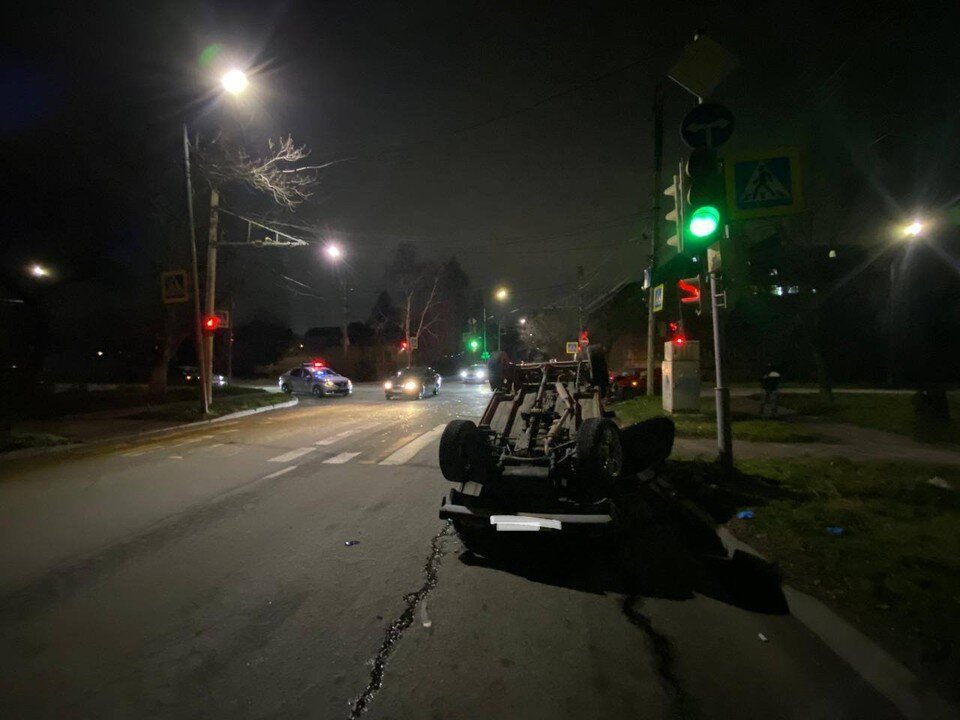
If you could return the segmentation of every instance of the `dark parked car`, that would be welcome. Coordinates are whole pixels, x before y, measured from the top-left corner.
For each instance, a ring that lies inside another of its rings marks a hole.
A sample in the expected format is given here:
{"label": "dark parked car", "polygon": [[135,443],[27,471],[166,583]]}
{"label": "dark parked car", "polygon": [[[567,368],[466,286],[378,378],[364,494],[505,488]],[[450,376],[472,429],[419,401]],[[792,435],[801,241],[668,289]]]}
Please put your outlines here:
{"label": "dark parked car", "polygon": [[433,368],[420,366],[402,369],[393,377],[384,383],[385,399],[389,400],[398,397],[421,399],[428,394],[436,395],[440,392],[442,381],[441,376]]}
{"label": "dark parked car", "polygon": [[[611,373],[608,394],[608,398],[613,401],[629,399],[646,393],[647,385],[647,374],[645,368],[635,368],[615,373]],[[655,386],[655,391],[658,395],[661,391],[662,379],[660,367],[656,367],[654,372]]]}
{"label": "dark parked car", "polygon": [[[178,366],[170,370],[168,377],[169,384],[178,385],[188,385],[199,384],[200,380],[200,369],[194,366]],[[226,376],[214,372],[212,380],[213,386],[225,386],[227,382]]]}

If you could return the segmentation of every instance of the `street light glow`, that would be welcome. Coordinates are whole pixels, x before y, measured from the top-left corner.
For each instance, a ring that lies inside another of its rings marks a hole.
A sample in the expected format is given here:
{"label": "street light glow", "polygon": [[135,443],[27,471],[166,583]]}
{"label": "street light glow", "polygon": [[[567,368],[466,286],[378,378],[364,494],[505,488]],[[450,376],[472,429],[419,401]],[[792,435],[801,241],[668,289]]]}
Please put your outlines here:
{"label": "street light glow", "polygon": [[521,326],[525,326],[527,321],[528,320],[524,317],[522,317],[519,319],[519,323]]}
{"label": "street light glow", "polygon": [[244,72],[238,69],[232,69],[223,75],[221,79],[221,84],[226,91],[234,95],[238,95],[245,90],[248,85],[248,80]]}
{"label": "street light glow", "polygon": [[38,278],[45,277],[49,275],[49,270],[39,264],[35,264],[30,267],[29,272],[32,276]]}
{"label": "street light glow", "polygon": [[342,256],[342,252],[339,246],[335,244],[328,244],[325,248],[325,252],[330,258],[334,260],[338,260]]}
{"label": "street light glow", "polygon": [[495,298],[499,301],[505,301],[509,294],[508,290],[504,287],[499,287],[495,292]]}
{"label": "street light glow", "polygon": [[920,235],[923,229],[923,225],[920,221],[916,219],[904,228],[904,234],[909,237],[916,237]]}

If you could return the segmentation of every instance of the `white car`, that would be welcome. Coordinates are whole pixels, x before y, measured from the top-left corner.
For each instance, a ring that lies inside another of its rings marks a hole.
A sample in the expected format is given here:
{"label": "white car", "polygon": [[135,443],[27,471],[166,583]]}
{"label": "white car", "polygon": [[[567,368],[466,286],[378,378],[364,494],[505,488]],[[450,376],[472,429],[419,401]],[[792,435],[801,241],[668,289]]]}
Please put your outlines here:
{"label": "white car", "polygon": [[351,395],[353,390],[352,382],[332,369],[319,362],[313,363],[304,363],[301,367],[292,369],[279,377],[278,383],[282,392],[289,394],[310,394],[319,398],[336,395]]}
{"label": "white car", "polygon": [[482,364],[474,364],[460,371],[459,376],[462,382],[467,383],[487,383],[488,375],[487,367]]}

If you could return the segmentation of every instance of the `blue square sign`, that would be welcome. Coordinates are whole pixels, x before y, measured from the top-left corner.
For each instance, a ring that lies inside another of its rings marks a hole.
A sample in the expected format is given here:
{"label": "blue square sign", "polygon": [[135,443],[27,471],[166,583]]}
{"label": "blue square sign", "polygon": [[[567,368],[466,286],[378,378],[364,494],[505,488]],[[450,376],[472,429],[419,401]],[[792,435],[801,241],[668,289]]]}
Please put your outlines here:
{"label": "blue square sign", "polygon": [[802,209],[802,189],[800,173],[799,153],[796,148],[782,148],[755,155],[730,158],[725,162],[727,187],[728,211],[732,219],[746,219],[795,213]]}

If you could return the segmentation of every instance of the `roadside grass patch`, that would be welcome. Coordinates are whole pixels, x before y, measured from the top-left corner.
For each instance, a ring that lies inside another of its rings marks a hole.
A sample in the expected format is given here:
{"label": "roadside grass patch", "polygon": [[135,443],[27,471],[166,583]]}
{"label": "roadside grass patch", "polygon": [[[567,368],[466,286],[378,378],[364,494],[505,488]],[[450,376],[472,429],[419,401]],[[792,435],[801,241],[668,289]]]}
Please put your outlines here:
{"label": "roadside grass patch", "polygon": [[251,388],[224,388],[214,390],[214,401],[209,415],[204,416],[199,407],[199,400],[195,398],[190,400],[162,404],[145,411],[126,416],[131,419],[158,420],[187,423],[207,419],[211,419],[232,413],[286,403],[291,399],[287,396]]}
{"label": "roadside grass patch", "polygon": [[30,448],[35,448],[48,447],[68,444],[72,443],[69,439],[55,434],[13,431],[10,435],[4,436],[0,435],[0,452],[6,452]]}
{"label": "roadside grass patch", "polygon": [[[628,425],[657,416],[668,416],[675,422],[677,436],[693,438],[716,438],[716,423],[712,400],[701,400],[701,412],[668,414],[662,408],[662,399],[657,396],[651,397],[643,396],[617,403],[611,406],[623,424]],[[783,420],[765,419],[758,419],[734,413],[732,417],[732,429],[734,438],[741,441],[797,443],[827,442],[823,436],[798,428]]]}
{"label": "roadside grass patch", "polygon": [[817,394],[802,394],[785,392],[780,395],[780,402],[783,407],[792,409],[800,415],[825,417],[834,421],[905,435],[922,442],[960,443],[960,392],[948,392],[951,420],[941,424],[932,424],[919,419],[913,405],[912,394],[850,393],[834,393],[832,402],[826,401]]}
{"label": "roadside grass patch", "polygon": [[[960,700],[960,688],[955,682],[960,670],[960,469],[911,463],[855,462],[845,459],[790,458],[739,461],[737,476],[728,482],[719,477],[717,466],[701,462],[670,462],[667,470],[682,497],[706,510],[718,523],[727,523],[732,532],[780,565],[786,582],[821,599],[888,649],[921,677],[930,678],[946,693]],[[754,510],[753,519],[736,519],[735,514],[742,509]],[[928,483],[934,477],[950,487],[946,488]],[[826,528],[842,528],[842,535],[831,534]]]}

